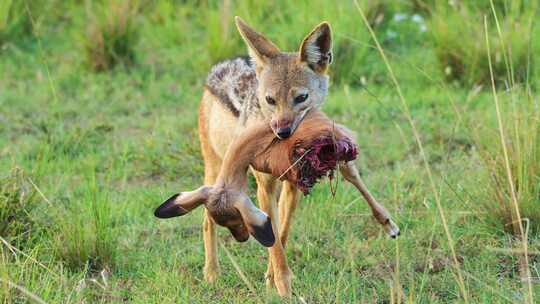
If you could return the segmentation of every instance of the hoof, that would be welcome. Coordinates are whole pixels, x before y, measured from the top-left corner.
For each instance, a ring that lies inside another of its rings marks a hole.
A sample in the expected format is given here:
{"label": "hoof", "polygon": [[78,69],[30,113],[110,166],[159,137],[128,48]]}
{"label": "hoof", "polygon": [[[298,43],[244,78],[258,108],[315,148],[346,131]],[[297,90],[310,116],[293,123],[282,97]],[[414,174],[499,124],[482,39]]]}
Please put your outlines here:
{"label": "hoof", "polygon": [[396,237],[400,235],[400,230],[398,226],[397,226],[390,218],[384,226],[386,233],[392,238],[398,238]]}

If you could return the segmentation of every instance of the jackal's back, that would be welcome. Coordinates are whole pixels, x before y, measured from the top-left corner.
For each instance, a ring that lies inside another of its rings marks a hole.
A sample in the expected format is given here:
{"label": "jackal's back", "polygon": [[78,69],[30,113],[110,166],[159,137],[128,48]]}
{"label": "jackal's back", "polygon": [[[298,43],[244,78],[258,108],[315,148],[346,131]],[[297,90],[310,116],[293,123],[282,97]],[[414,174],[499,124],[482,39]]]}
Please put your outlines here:
{"label": "jackal's back", "polygon": [[224,106],[237,118],[243,115],[249,114],[260,109],[256,94],[258,84],[255,72],[255,68],[249,57],[241,57],[220,62],[213,67],[208,75],[205,86],[208,91],[217,98],[220,103]]}

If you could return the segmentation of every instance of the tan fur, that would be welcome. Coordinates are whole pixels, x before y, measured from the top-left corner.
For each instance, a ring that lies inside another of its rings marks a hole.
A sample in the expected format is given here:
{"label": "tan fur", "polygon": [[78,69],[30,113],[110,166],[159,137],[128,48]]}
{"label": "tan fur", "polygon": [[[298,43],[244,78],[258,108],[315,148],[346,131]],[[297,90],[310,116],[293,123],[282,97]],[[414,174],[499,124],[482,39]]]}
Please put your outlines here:
{"label": "tan fur", "polygon": [[[241,199],[249,199],[245,193],[247,186],[247,169],[250,164],[256,169],[255,174],[257,182],[259,186],[257,194],[261,208],[271,217],[273,231],[280,233],[276,236],[276,243],[269,250],[271,256],[266,277],[268,285],[276,287],[282,296],[290,294],[291,274],[284,251],[293,213],[299,198],[299,193],[294,186],[296,176],[292,174],[286,174],[293,165],[291,154],[295,147],[301,143],[310,144],[314,138],[332,134],[337,140],[351,133],[336,125],[322,113],[315,110],[308,114],[296,132],[289,139],[276,141],[270,128],[264,121],[254,124],[242,131],[228,148],[222,163],[221,170],[213,186],[214,190],[219,194],[219,198],[208,198],[213,204],[206,204],[205,223],[215,221],[228,228],[238,240],[238,235],[246,236],[245,228],[242,224],[242,216],[236,211],[234,201]],[[276,176],[282,176],[288,179],[284,184],[280,200],[280,213],[283,220],[283,225],[279,225],[279,219],[275,205]],[[205,267],[205,277],[214,279],[217,272],[217,265],[214,258],[209,258],[210,265],[216,265],[212,268]],[[215,245],[212,241],[214,236],[205,228],[204,232],[206,237],[205,245],[211,253]],[[200,127],[201,134],[205,134],[206,127],[202,118],[203,123]],[[226,197],[227,201],[218,200]],[[207,142],[204,138],[200,142]]]}
{"label": "tan fur", "polygon": [[296,147],[309,148],[314,139],[323,136],[328,136],[339,140],[352,137],[350,131],[339,125],[335,124],[323,113],[317,110],[309,111],[295,133],[287,139],[281,140],[276,140],[269,126],[264,122],[252,125],[237,136],[234,141],[229,147],[223,161],[219,175],[214,185],[220,187],[225,185],[242,191],[247,183],[246,171],[250,165],[259,172],[266,173],[276,177],[282,176],[282,178],[295,183],[298,177],[294,174],[294,170],[289,170],[293,165],[292,153]]}
{"label": "tan fur", "polygon": [[[205,166],[204,185],[213,185],[215,182],[221,166],[221,158],[216,154],[215,150],[211,145],[209,141],[208,124],[211,104],[210,100],[212,97],[205,92],[199,110],[199,137]],[[219,266],[217,258],[217,242],[215,224],[212,219],[207,210],[205,209],[203,228],[205,255],[205,263],[204,274],[206,281],[211,283],[216,280],[219,272]]]}
{"label": "tan fur", "polygon": [[[278,133],[280,128],[290,127],[294,135],[306,113],[321,106],[327,94],[328,84],[327,68],[331,61],[331,42],[330,29],[327,23],[323,23],[307,36],[301,45],[299,53],[281,53],[275,45],[237,18],[237,25],[255,62],[258,85],[256,94],[261,110],[256,113],[242,113],[239,118],[219,102],[219,98],[205,89],[201,102],[199,121],[200,140],[205,164],[205,185],[225,183],[242,189],[247,186],[243,176],[239,178],[250,161],[242,156],[250,153],[226,152],[234,141],[236,147],[252,147],[259,149],[257,145],[266,143],[268,137],[261,138],[260,142],[254,141],[252,135],[248,136],[249,140],[241,143],[237,142],[239,134],[247,130]],[[275,286],[280,296],[291,296],[291,275],[284,249],[290,229],[293,213],[299,201],[299,192],[292,183],[284,182],[279,197],[277,192],[279,188],[276,178],[277,172],[266,173],[253,170],[257,181],[257,199],[262,209],[272,220],[272,227],[275,234],[275,243],[269,250],[269,262],[266,277],[268,286]],[[400,231],[391,220],[388,213],[369,193],[362,182],[354,165],[350,163],[340,168],[346,179],[355,185],[371,207],[376,217],[392,236]],[[210,216],[210,212],[206,210],[203,228],[205,251],[205,264],[204,273],[207,281],[214,282],[219,272],[217,257],[217,244],[214,219]],[[265,168],[279,167],[283,158],[278,153],[268,159],[277,162]],[[305,102],[296,105],[294,101],[297,96],[306,93],[310,95]],[[275,100],[275,106],[266,102],[267,96]],[[323,35],[324,39],[310,39],[314,34]],[[264,163],[259,163],[257,168],[265,172]],[[311,53],[308,57],[306,49],[310,49]],[[222,176],[223,180],[218,180],[218,175]],[[231,174],[235,170],[239,171]]]}

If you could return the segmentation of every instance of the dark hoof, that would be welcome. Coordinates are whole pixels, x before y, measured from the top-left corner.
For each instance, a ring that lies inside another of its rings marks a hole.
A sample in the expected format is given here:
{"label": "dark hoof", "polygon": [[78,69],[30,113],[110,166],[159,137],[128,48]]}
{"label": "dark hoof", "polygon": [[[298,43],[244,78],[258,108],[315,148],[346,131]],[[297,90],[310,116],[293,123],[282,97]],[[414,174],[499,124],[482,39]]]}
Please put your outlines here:
{"label": "dark hoof", "polygon": [[252,231],[251,232],[252,236],[262,245],[266,247],[270,247],[274,245],[275,241],[275,238],[270,218],[268,218],[266,222],[261,226],[251,226]]}
{"label": "dark hoof", "polygon": [[175,203],[178,196],[182,195],[180,194],[175,194],[168,199],[164,202],[155,210],[154,215],[159,218],[165,219],[166,218],[170,218],[184,215],[189,212],[188,211],[180,206],[180,205]]}

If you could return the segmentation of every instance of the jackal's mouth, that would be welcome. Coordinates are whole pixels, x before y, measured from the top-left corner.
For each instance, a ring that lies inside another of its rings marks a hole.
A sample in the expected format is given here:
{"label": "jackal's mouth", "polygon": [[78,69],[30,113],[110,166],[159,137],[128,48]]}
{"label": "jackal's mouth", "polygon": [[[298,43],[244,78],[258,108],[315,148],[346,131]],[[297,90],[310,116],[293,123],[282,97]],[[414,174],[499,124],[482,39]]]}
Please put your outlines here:
{"label": "jackal's mouth", "polygon": [[270,127],[276,138],[281,140],[285,138],[281,138],[278,134],[275,128],[270,124]]}
{"label": "jackal's mouth", "polygon": [[300,112],[300,114],[295,117],[292,121],[293,122],[289,121],[285,124],[280,125],[280,122],[270,122],[270,127],[272,131],[277,138],[281,140],[285,139],[293,135],[297,128],[302,122],[306,114],[313,108],[306,108]]}
{"label": "jackal's mouth", "polygon": [[295,129],[295,127],[294,123],[290,123],[281,125],[279,123],[275,123],[271,122],[270,127],[276,138],[280,140],[286,139],[290,137],[293,133]]}

